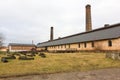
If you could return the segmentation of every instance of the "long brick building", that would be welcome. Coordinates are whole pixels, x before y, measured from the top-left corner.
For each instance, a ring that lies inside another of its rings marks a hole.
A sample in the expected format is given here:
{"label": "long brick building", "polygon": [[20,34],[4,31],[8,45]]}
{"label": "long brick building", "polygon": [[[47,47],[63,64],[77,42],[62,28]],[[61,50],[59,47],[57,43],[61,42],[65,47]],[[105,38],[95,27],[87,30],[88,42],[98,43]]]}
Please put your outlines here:
{"label": "long brick building", "polygon": [[10,52],[14,52],[27,51],[31,51],[32,48],[36,48],[37,47],[33,44],[27,44],[15,43],[9,43],[8,48]]}
{"label": "long brick building", "polygon": [[51,35],[50,40],[45,42],[39,43],[38,42],[37,49],[40,50],[45,50],[57,52],[58,51],[67,51],[71,50],[78,51],[93,51],[97,50],[108,51],[120,51],[120,23],[115,24],[111,25],[108,25],[108,24],[98,29],[96,29],[92,30],[91,13],[91,7],[92,6],[88,5],[86,7],[86,32],[75,34],[61,38],[57,39],[53,39],[53,27],[51,27]]}

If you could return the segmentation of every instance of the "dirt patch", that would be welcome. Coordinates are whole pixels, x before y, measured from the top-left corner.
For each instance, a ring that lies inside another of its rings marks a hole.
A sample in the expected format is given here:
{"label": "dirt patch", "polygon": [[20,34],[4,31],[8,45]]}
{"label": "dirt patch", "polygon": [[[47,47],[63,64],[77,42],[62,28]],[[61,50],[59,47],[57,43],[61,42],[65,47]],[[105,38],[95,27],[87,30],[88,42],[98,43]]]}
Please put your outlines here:
{"label": "dirt patch", "polygon": [[96,70],[84,72],[76,72],[62,73],[49,74],[33,75],[18,77],[2,78],[0,80],[120,80],[120,68],[113,68],[115,69],[111,68],[113,69],[106,69]]}

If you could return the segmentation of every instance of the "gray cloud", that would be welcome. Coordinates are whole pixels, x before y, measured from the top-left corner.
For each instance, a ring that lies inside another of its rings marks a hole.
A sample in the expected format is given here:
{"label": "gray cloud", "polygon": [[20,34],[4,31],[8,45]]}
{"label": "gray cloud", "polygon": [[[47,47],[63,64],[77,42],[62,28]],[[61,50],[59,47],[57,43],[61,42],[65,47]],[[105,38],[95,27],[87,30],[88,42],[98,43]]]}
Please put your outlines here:
{"label": "gray cloud", "polygon": [[120,0],[101,0],[97,1],[89,0],[43,0],[0,0],[0,32],[4,34],[6,39],[5,42],[8,43],[12,42],[31,43],[33,39],[35,42],[36,43],[45,41],[49,40],[50,27],[53,26],[55,30],[55,38],[62,37],[73,34],[85,31],[85,5],[89,3],[92,7],[92,13],[93,29],[101,27],[105,24],[107,23],[110,24],[114,24],[119,22],[120,20],[120,15],[119,17],[120,11],[119,12],[120,6],[120,4],[119,6]]}

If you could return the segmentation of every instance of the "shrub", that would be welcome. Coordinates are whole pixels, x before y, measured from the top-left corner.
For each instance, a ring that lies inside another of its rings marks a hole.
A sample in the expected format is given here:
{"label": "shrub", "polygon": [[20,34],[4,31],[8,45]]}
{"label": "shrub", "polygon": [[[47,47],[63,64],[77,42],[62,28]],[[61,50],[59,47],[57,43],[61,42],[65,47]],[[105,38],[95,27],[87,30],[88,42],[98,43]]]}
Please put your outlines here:
{"label": "shrub", "polygon": [[5,63],[9,61],[4,57],[2,57],[1,60],[1,62]]}
{"label": "shrub", "polygon": [[41,56],[43,58],[47,57],[46,56],[44,53],[40,53],[39,56]]}
{"label": "shrub", "polygon": [[34,57],[35,55],[36,54],[28,53],[24,56],[30,57]]}
{"label": "shrub", "polygon": [[8,56],[4,58],[8,59],[15,59],[17,58],[13,55],[6,55]]}
{"label": "shrub", "polygon": [[20,55],[19,60],[34,60],[34,58],[33,57],[29,57],[29,58],[25,56],[21,56]]}

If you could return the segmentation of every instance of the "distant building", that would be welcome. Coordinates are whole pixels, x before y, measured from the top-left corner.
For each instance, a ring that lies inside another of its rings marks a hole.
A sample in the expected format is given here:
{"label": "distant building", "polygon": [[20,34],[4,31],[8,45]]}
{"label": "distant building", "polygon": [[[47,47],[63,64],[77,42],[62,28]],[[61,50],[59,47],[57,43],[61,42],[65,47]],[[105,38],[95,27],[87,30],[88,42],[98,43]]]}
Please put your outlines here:
{"label": "distant building", "polygon": [[10,52],[16,52],[25,51],[29,51],[33,48],[35,48],[37,47],[33,44],[25,44],[13,43],[9,43],[8,48]]}
{"label": "distant building", "polygon": [[2,46],[1,48],[0,46],[0,51],[6,52],[8,48],[6,46]]}

